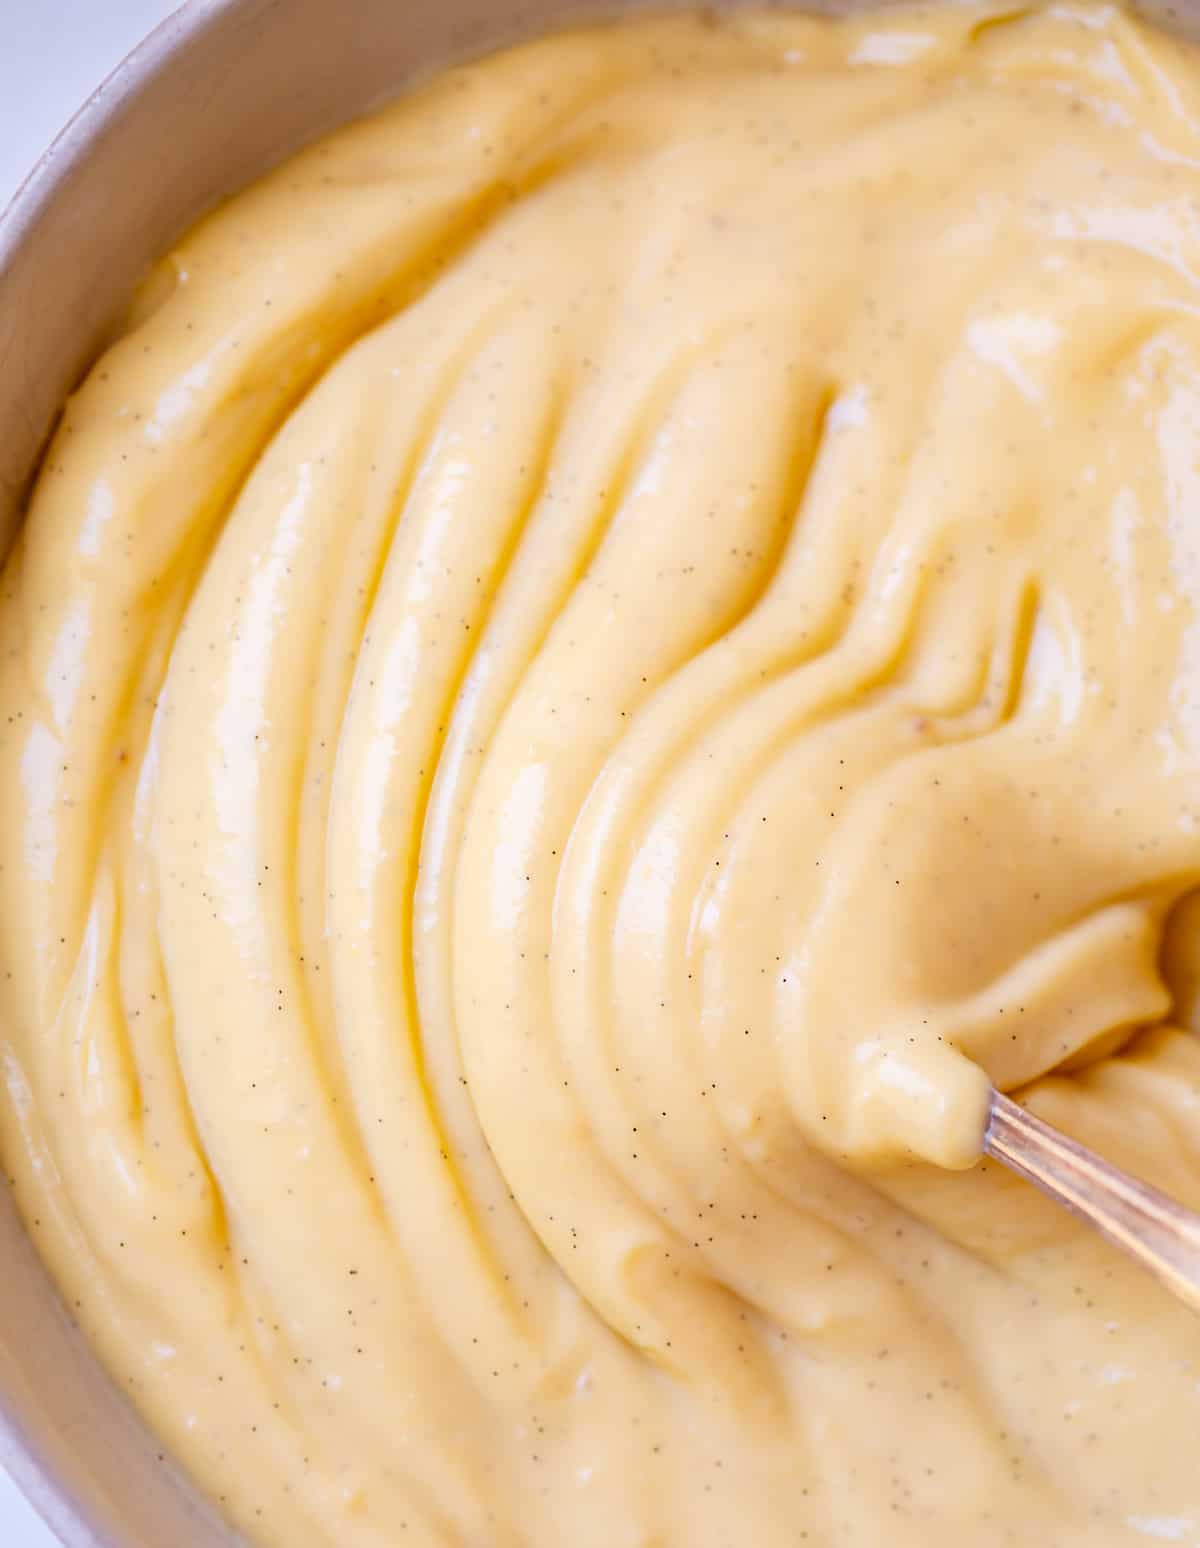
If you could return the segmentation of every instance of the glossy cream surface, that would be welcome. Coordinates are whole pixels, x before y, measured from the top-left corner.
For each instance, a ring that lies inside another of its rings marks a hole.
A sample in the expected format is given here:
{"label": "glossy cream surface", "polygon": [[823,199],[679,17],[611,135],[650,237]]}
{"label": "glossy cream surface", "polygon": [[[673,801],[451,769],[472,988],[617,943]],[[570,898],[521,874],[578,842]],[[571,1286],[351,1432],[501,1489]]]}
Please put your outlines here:
{"label": "glossy cream surface", "polygon": [[124,332],[71,401],[40,478],[0,596],[0,1125],[5,1173],[73,1312],[163,1441],[254,1543],[288,1548],[1088,1548],[1200,1540],[1200,1322],[1034,1191],[978,1161],[989,1082],[1191,1203],[1200,1204],[1199,910],[1188,899],[1200,880],[1200,55],[1110,7],[1063,4],[1039,11],[944,5],[832,23],[781,12],[629,23],[541,41],[443,76],[396,107],[313,148],[200,224],[150,276]]}

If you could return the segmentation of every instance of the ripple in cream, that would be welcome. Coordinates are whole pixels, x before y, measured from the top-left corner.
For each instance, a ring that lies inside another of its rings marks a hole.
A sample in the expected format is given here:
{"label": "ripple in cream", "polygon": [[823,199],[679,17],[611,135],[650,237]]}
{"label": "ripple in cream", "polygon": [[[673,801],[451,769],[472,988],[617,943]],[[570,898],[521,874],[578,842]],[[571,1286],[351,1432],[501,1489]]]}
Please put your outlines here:
{"label": "ripple in cream", "polygon": [[1200,1324],[1094,1236],[977,1158],[990,1082],[1180,1198],[1200,1203],[1199,911],[1200,821],[1200,55],[1109,5],[1011,9],[946,4],[831,22],[778,11],[630,23],[548,39],[451,72],[388,111],[314,147],[210,216],[159,264],[118,340],[71,400],[38,482],[0,598],[0,1130],[6,1174],[66,1302],[167,1448],[263,1548],[1124,1548],[1151,1539],[1200,1544]]}

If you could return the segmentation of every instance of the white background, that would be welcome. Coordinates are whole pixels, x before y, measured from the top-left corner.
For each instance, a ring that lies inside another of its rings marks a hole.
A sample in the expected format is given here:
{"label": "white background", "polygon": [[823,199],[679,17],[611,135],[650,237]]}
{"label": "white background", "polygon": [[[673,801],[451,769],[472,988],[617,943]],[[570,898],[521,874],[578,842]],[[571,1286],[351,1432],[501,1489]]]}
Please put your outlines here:
{"label": "white background", "polygon": [[[55,135],[107,74],[156,24],[178,7],[179,0],[0,0],[3,21],[0,48],[0,209]],[[0,1469],[0,1544],[5,1548],[59,1548],[57,1543]]]}

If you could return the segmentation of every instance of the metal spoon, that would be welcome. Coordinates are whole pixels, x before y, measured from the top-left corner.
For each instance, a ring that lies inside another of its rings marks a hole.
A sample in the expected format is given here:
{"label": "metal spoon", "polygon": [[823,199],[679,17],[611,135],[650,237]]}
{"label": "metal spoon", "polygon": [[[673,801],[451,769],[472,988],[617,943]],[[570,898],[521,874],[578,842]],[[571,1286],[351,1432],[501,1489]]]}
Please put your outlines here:
{"label": "metal spoon", "polygon": [[984,1144],[985,1153],[998,1160],[1097,1228],[1104,1236],[1151,1271],[1172,1293],[1200,1312],[1200,1215],[1114,1166],[1044,1122],[998,1092],[993,1092]]}

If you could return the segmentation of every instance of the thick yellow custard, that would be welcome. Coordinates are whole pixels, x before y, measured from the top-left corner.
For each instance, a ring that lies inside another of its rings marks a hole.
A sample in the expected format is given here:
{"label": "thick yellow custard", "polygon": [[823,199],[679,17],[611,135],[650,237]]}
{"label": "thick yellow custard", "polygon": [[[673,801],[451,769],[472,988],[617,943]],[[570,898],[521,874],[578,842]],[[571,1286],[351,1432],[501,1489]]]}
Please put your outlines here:
{"label": "thick yellow custard", "polygon": [[1040,12],[943,6],[833,23],[782,13],[642,22],[540,42],[445,76],[403,104],[312,149],[202,223],[151,277],[126,331],[71,402],[42,474],[0,601],[0,1125],[6,1174],[69,1305],[165,1443],[256,1543],[293,1548],[1108,1548],[1153,1540],[1200,1545],[1200,1322],[1029,1188],[976,1162],[990,1080],[1177,1196],[1200,1204],[1199,924],[1186,899],[1200,881],[1200,54],[1109,9],[1063,4]]}

